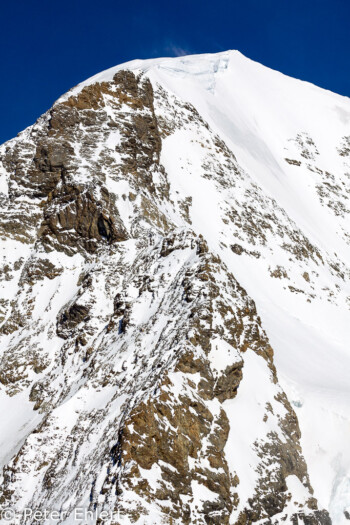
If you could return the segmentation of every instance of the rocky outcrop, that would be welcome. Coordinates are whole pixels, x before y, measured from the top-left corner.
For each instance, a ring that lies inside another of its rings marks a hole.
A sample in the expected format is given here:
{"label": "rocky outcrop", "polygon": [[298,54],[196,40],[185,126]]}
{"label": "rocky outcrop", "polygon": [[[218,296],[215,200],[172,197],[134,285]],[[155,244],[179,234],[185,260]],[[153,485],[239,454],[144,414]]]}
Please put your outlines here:
{"label": "rocky outcrop", "polygon": [[[138,406],[126,421],[120,439],[120,454],[121,466],[128,473],[120,476],[117,487],[121,498],[125,489],[136,492],[141,499],[149,502],[156,501],[169,521],[173,519],[185,524],[195,522],[190,502],[194,500],[194,484],[207,489],[213,494],[213,500],[205,502],[196,512],[199,522],[224,524],[229,522],[230,513],[238,498],[235,488],[239,481],[230,473],[225,456],[224,451],[230,424],[223,409],[215,417],[200,397],[196,397],[188,379],[187,388],[177,400],[171,390],[174,386],[167,377],[160,387],[155,400]],[[145,476],[145,472],[155,470],[160,463],[160,482],[155,485]],[[147,509],[140,507],[136,514],[127,509],[123,510],[134,519],[143,516]]]}
{"label": "rocky outcrop", "polygon": [[126,240],[128,236],[115,209],[113,215],[108,210],[109,198],[108,191],[104,189],[102,201],[96,201],[92,193],[72,185],[65,185],[60,190],[50,194],[50,201],[44,213],[44,219],[41,229],[41,238],[45,245],[49,247],[53,237],[58,241],[58,245],[64,247],[68,253],[74,253],[79,245],[89,253],[94,253],[98,248],[99,242],[104,241],[108,243],[119,242]]}

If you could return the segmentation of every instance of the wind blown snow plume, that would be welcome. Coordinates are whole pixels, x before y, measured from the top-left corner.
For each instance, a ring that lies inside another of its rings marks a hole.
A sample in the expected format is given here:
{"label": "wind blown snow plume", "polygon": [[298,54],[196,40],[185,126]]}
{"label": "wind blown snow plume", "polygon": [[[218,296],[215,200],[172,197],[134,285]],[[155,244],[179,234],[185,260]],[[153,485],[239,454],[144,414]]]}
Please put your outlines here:
{"label": "wind blown snow plume", "polygon": [[268,69],[231,50],[225,53],[129,62],[94,76],[66,93],[36,123],[0,147],[1,244],[2,253],[0,315],[0,403],[2,418],[0,433],[0,523],[24,523],[193,524],[263,524],[346,525],[350,519],[350,352],[349,348],[350,268],[350,100]]}

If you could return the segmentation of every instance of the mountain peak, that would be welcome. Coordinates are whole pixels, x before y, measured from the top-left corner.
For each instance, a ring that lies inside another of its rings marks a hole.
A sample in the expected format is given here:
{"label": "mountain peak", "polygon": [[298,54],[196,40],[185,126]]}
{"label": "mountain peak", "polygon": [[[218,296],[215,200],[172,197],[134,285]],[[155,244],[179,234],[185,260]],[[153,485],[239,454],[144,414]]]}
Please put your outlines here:
{"label": "mountain peak", "polygon": [[2,478],[0,484],[0,506],[13,509],[14,525],[23,523],[25,509],[40,512],[50,509],[62,509],[61,523],[72,524],[77,508],[92,513],[92,524],[108,515],[107,523],[240,524],[281,524],[343,525],[349,513],[349,380],[349,205],[350,139],[348,131],[349,100],[265,68],[233,50],[222,53],[128,62],[92,77],[64,95],[35,124],[0,148],[2,267],[0,313],[0,405],[5,419],[0,431]]}

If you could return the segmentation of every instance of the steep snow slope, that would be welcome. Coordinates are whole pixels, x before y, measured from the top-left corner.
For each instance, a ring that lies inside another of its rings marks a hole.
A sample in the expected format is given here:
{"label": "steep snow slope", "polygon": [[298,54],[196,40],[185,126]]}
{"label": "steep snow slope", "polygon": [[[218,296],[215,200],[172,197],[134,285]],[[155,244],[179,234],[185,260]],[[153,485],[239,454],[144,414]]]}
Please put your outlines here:
{"label": "steep snow slope", "polygon": [[[296,514],[305,523],[328,523],[326,513],[318,512],[312,489],[321,509],[328,509],[335,525],[346,524],[350,503],[350,415],[349,286],[350,100],[279,74],[230,51],[218,54],[131,62],[96,75],[64,95],[37,123],[1,148],[2,228],[4,254],[2,308],[1,401],[7,420],[1,431],[1,461],[4,466],[3,507],[69,510],[62,523],[73,523],[73,509],[79,507],[122,511],[121,523],[197,523],[296,523]],[[296,413],[301,429],[301,451]],[[275,351],[274,359],[267,338]]]}
{"label": "steep snow slope", "polygon": [[[285,210],[312,242],[346,264],[350,259],[349,233],[350,155],[341,155],[350,132],[350,103],[348,99],[270,70],[247,59],[237,52],[227,52],[220,56],[204,57],[197,60],[186,58],[161,63],[153,67],[150,76],[193,104],[210,125],[219,133],[235,154],[239,162],[259,185]],[[315,298],[309,306],[302,294],[294,297],[272,287],[266,273],[258,273],[256,266],[248,272],[245,259],[242,264],[233,260],[230,267],[257,302],[259,311],[276,353],[276,363],[281,376],[286,383],[285,387],[297,404],[306,403],[297,413],[305,436],[304,453],[310,456],[308,464],[316,493],[326,508],[330,503],[335,519],[342,519],[342,506],[349,505],[350,495],[344,487],[349,486],[350,458],[349,449],[350,389],[348,377],[350,366],[349,280],[335,282],[333,278],[322,286],[318,280],[319,289],[327,287],[334,292],[337,284],[345,295],[334,304],[332,300],[320,301]],[[298,161],[295,163],[286,162],[286,158]]]}
{"label": "steep snow slope", "polygon": [[[226,250],[220,249],[217,215],[218,205],[210,186],[202,191],[202,183],[189,179],[179,182],[178,149],[181,140],[181,154],[194,164],[193,148],[184,151],[189,137],[174,136],[166,141],[163,150],[163,162],[169,174],[173,173],[173,185],[178,184],[181,194],[198,202],[195,229],[204,235],[255,300],[276,353],[275,360],[285,387],[295,404],[304,437],[304,447],[314,488],[323,505],[331,507],[336,519],[343,520],[342,507],[350,503],[350,494],[343,488],[350,485],[349,425],[350,419],[350,387],[348,377],[350,366],[349,278],[348,265],[350,258],[349,233],[350,159],[349,152],[350,118],[350,100],[307,83],[284,76],[246,58],[235,50],[219,54],[140,62],[136,61],[126,64],[131,70],[144,70],[149,77],[183,100],[190,102],[233,151],[239,163],[259,186],[281,206],[309,239],[331,257],[335,257],[348,268],[343,278],[335,278],[331,274],[319,276],[311,286],[314,297],[309,304],[304,293],[290,293],[285,284],[272,282],[267,267],[248,260],[247,256],[234,257]],[[304,290],[303,265],[293,276],[293,287]],[[118,67],[97,76],[99,80],[111,78]],[[292,261],[282,261],[287,270]]]}
{"label": "steep snow slope", "polygon": [[[350,100],[305,83],[291,79],[248,60],[238,53],[229,53],[213,65],[214,74],[203,98],[198,95],[200,81],[196,83],[195,95],[187,97],[233,150],[239,162],[249,173],[285,210],[312,242],[332,256],[337,255],[340,261],[348,263],[350,259],[349,242],[349,225],[350,165],[349,156],[341,155],[344,139],[350,132]],[[329,507],[335,523],[344,521],[343,508],[349,505],[350,463],[349,447],[350,393],[348,374],[350,369],[349,274],[337,281],[330,275],[322,285],[318,277],[314,285],[315,300],[308,304],[303,294],[292,296],[271,285],[266,272],[258,272],[256,265],[248,272],[245,260],[241,264],[234,261],[230,267],[255,300],[276,353],[276,364],[285,387],[296,407],[303,436],[303,449],[306,456],[315,493],[324,506]],[[318,292],[328,287],[330,296],[326,301],[319,300]],[[180,83],[182,90],[174,88],[183,97],[192,91]],[[332,291],[337,294],[337,284],[344,295],[333,302]],[[301,270],[298,279],[294,278],[295,287],[303,289]],[[287,163],[286,159],[295,159],[298,163]]]}

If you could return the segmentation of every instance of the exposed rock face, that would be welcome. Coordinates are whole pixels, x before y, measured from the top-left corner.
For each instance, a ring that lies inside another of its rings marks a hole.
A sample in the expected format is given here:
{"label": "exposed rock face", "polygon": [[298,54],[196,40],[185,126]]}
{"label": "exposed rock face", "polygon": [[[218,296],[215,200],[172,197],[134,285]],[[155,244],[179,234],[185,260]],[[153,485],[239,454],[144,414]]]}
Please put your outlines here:
{"label": "exposed rock face", "polygon": [[[1,169],[6,177],[8,193],[1,195],[1,235],[8,255],[0,274],[4,295],[0,302],[2,344],[0,358],[0,383],[8,407],[24,406],[12,424],[3,460],[3,475],[0,487],[0,506],[15,509],[14,524],[34,523],[34,517],[24,517],[24,509],[65,511],[60,523],[71,524],[77,507],[92,511],[93,523],[126,524],[281,524],[329,525],[330,516],[315,497],[303,453],[298,418],[279,382],[274,353],[252,297],[237,280],[241,259],[264,269],[272,284],[311,303],[315,298],[318,272],[342,282],[350,272],[345,262],[319,245],[239,164],[232,150],[195,109],[144,72],[120,69],[107,80],[92,82],[65,95],[36,124],[0,148]],[[280,162],[301,170],[304,163],[317,163],[321,154],[312,137],[303,131],[287,143]],[[341,296],[340,287],[321,286],[318,299],[334,302]],[[348,196],[338,188],[339,204],[330,209],[337,215]],[[347,158],[347,136],[339,146],[341,158]],[[103,510],[109,517],[102,521]]]}
{"label": "exposed rock face", "polygon": [[108,211],[109,197],[108,192],[102,190],[102,194],[106,203],[105,208],[102,201],[96,202],[95,198],[89,191],[85,191],[78,187],[65,185],[61,190],[52,193],[52,199],[44,214],[44,219],[41,231],[42,236],[46,245],[50,245],[52,237],[56,238],[60,246],[73,250],[80,245],[89,253],[95,252],[98,246],[97,241],[106,240],[108,243],[119,242],[127,239],[127,235],[117,215],[115,221]]}

